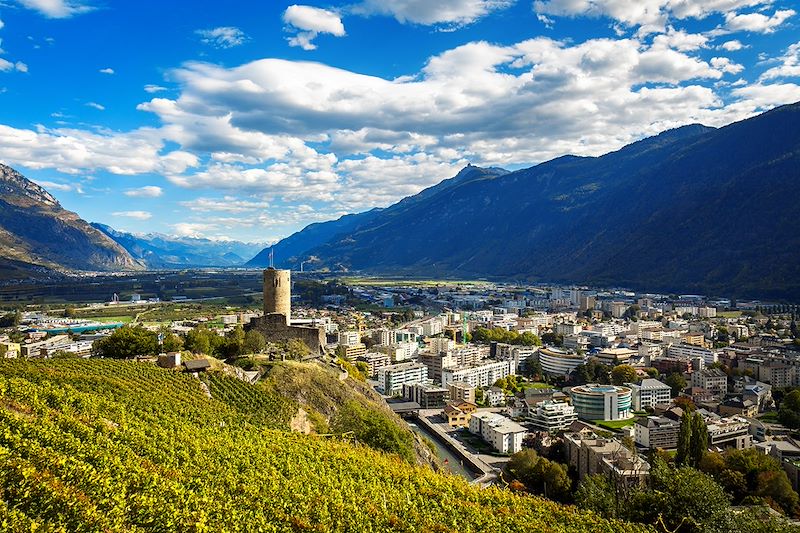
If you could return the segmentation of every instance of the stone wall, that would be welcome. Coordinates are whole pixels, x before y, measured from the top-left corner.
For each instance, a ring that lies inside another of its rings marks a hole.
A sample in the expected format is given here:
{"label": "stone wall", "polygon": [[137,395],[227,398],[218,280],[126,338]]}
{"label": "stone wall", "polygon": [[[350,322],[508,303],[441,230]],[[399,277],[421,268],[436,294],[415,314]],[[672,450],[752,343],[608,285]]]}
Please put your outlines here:
{"label": "stone wall", "polygon": [[317,357],[325,354],[326,338],[324,327],[300,326],[287,325],[288,319],[285,315],[277,313],[273,313],[252,319],[245,329],[249,331],[253,329],[260,332],[264,337],[267,342],[282,342],[294,339],[298,339],[302,341],[309,347],[312,357]]}

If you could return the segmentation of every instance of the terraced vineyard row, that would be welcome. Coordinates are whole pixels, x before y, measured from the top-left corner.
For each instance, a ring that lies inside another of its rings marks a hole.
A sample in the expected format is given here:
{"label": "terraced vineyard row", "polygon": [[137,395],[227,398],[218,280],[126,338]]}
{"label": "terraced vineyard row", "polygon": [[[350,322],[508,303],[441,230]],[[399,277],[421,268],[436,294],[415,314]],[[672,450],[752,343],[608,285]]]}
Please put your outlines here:
{"label": "terraced vineyard row", "polygon": [[[396,457],[334,440],[296,434],[274,429],[291,408],[258,388],[217,376],[208,377],[216,399],[206,398],[195,378],[141,364],[121,362],[64,360],[40,362],[0,361],[0,530],[5,531],[319,531],[472,531],[625,532],[643,531],[643,527],[605,521],[596,516],[542,500],[516,496],[505,490],[475,488],[458,478],[411,466]],[[277,408],[272,420],[247,411]]]}

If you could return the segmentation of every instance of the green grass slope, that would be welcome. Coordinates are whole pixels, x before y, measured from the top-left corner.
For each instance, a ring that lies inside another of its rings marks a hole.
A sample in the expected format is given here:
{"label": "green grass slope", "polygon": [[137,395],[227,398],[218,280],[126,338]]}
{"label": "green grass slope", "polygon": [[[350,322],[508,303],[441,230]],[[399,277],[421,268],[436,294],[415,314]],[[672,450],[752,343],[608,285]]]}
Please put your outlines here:
{"label": "green grass slope", "polygon": [[195,378],[142,363],[94,360],[10,361],[0,361],[0,531],[307,531],[550,532],[630,532],[647,530],[639,526],[606,521],[590,514],[542,500],[518,496],[501,489],[479,489],[455,477],[412,466],[397,457],[334,439],[282,431],[298,405],[264,387],[251,386],[220,376],[213,376],[211,400]]}

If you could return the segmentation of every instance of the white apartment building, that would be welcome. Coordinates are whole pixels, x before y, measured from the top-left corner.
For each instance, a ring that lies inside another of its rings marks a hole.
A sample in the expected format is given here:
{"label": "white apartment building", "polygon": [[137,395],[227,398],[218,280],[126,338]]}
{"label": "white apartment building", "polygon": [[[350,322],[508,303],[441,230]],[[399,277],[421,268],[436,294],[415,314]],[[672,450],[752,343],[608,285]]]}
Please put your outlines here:
{"label": "white apartment building", "polygon": [[338,334],[338,341],[339,345],[348,346],[355,346],[361,342],[360,334],[356,331],[340,331]]}
{"label": "white apartment building", "polygon": [[530,422],[536,429],[552,433],[556,433],[569,427],[573,422],[577,420],[577,415],[574,407],[566,402],[556,402],[549,400],[537,403],[534,409],[531,409],[528,417]]}
{"label": "white apartment building", "polygon": [[524,427],[499,414],[484,412],[477,412],[471,416],[469,424],[469,431],[480,436],[489,444],[499,452],[512,454],[521,450],[523,440],[527,432]]}
{"label": "white apartment building", "polygon": [[395,330],[385,329],[374,330],[372,337],[376,344],[385,345],[392,345],[397,343],[397,333]]}
{"label": "white apartment building", "polygon": [[539,361],[543,372],[555,376],[555,375],[564,376],[570,374],[575,368],[586,361],[586,356],[559,350],[555,348],[539,348],[538,353]]}
{"label": "white apartment building", "polygon": [[502,361],[486,360],[476,365],[463,367],[460,366],[442,369],[442,378],[441,385],[446,386],[454,382],[464,382],[473,387],[488,387],[492,385],[499,379],[504,378],[513,373],[513,362],[509,361]]}
{"label": "white apartment building", "polygon": [[632,405],[634,411],[641,411],[646,407],[654,408],[658,404],[668,404],[671,400],[671,387],[655,379],[643,379],[640,384],[628,383],[624,384],[632,390]]}
{"label": "white apartment building", "polygon": [[407,362],[398,364],[386,366],[377,370],[378,389],[385,395],[394,395],[402,392],[403,384],[409,384],[426,383],[428,379],[428,371],[426,366],[420,363]]}
{"label": "white apartment building", "polygon": [[564,323],[557,323],[554,327],[555,333],[565,336],[578,335],[582,331],[583,327],[579,324],[563,322]]}
{"label": "white apartment building", "polygon": [[667,348],[667,355],[673,357],[685,359],[691,359],[697,357],[702,357],[707,367],[718,361],[719,352],[717,351],[695,345],[682,343],[681,344],[673,343]]}
{"label": "white apartment building", "polygon": [[427,340],[427,343],[429,347],[429,351],[436,353],[444,353],[454,349],[455,347],[455,342],[451,338],[445,337],[434,337]]}

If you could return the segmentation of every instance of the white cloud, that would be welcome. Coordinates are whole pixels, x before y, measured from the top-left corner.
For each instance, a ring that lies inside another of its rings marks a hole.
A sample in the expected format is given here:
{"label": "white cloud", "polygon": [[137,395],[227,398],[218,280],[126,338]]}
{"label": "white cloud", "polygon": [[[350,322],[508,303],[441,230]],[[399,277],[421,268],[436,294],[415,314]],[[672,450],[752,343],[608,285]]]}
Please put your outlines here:
{"label": "white cloud", "polygon": [[732,62],[729,58],[725,57],[715,57],[711,59],[711,65],[722,72],[731,74],[735,75],[738,74],[744,70],[744,67],[740,64]]}
{"label": "white cloud", "polygon": [[534,0],[534,9],[538,14],[575,17],[580,16],[609,17],[626,27],[640,27],[640,33],[645,34],[663,31],[670,20],[681,20],[689,18],[702,19],[716,13],[731,14],[740,9],[771,4],[773,0],[639,0],[635,1],[617,0]]}
{"label": "white cloud", "polygon": [[243,199],[239,199],[233,196],[226,196],[219,199],[205,198],[201,197],[193,200],[181,202],[182,206],[187,207],[190,211],[206,213],[211,212],[242,213],[250,213],[263,210],[269,207],[269,202],[265,201],[258,201]]}
{"label": "white cloud", "polygon": [[131,218],[143,221],[152,218],[152,213],[145,211],[121,211],[117,212],[113,212],[112,215],[116,217],[122,217]]}
{"label": "white cloud", "polygon": [[74,190],[71,184],[67,184],[48,181],[37,180],[36,183],[49,191],[56,190],[54,191],[66,192]]}
{"label": "white cloud", "polygon": [[19,62],[15,63],[2,58],[0,58],[0,72],[10,72],[15,71],[24,73],[28,72],[28,67],[25,63]]}
{"label": "white cloud", "polygon": [[691,51],[705,47],[708,41],[708,37],[702,34],[692,34],[688,33],[683,30],[676,30],[670,26],[666,33],[655,36],[653,40],[654,46],[672,48],[682,52]]}
{"label": "white cloud", "polygon": [[0,29],[1,29],[5,26],[4,22],[0,19]]}
{"label": "white cloud", "polygon": [[94,7],[80,1],[68,0],[17,0],[20,4],[27,8],[37,11],[43,15],[50,18],[67,18],[94,10]]}
{"label": "white cloud", "polygon": [[373,14],[379,14],[392,16],[401,23],[413,23],[427,25],[441,24],[462,25],[469,24],[497,10],[504,9],[513,4],[514,0],[365,0],[352,8],[355,13],[368,15]]}
{"label": "white cloud", "polygon": [[796,77],[800,77],[800,42],[796,42],[788,47],[784,55],[778,58],[779,65],[769,69],[761,75],[761,80],[769,80],[779,78]]}
{"label": "white cloud", "polygon": [[738,14],[730,13],[725,16],[726,28],[732,31],[747,31],[759,33],[772,33],[787,20],[796,14],[795,10],[788,9],[786,10],[778,10],[770,16],[760,13]]}
{"label": "white cloud", "polygon": [[125,196],[133,197],[154,198],[159,197],[163,195],[163,188],[156,186],[145,186],[140,188],[134,189],[130,189],[124,192]]}
{"label": "white cloud", "polygon": [[111,75],[115,74],[115,73],[114,69],[110,68],[104,68],[99,70],[100,73]]}
{"label": "white cloud", "polygon": [[87,102],[85,105],[101,111],[103,111],[106,109],[105,106],[95,102]]}
{"label": "white cloud", "polygon": [[154,93],[162,92],[168,90],[165,87],[153,84],[148,84],[144,86],[144,88],[145,92],[153,94]]}
{"label": "white cloud", "polygon": [[238,28],[234,27],[216,27],[218,28],[198,30],[195,33],[201,36],[201,41],[206,44],[219,48],[225,49],[235,47],[244,43],[248,38],[246,34]]}
{"label": "white cloud", "polygon": [[748,47],[744,45],[738,40],[731,40],[727,41],[719,46],[722,50],[729,51],[729,52],[738,51],[744,48]]}
{"label": "white cloud", "polygon": [[217,225],[210,223],[192,223],[183,222],[171,225],[176,236],[184,237],[207,238],[209,237],[208,232],[217,230]]}
{"label": "white cloud", "polygon": [[339,37],[345,36],[345,28],[338,13],[329,10],[303,5],[290,5],[283,14],[283,21],[288,25],[290,29],[296,31],[295,35],[287,38],[290,46],[297,46],[307,50],[314,50],[317,46],[312,42],[320,33],[329,34]]}

